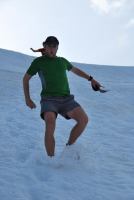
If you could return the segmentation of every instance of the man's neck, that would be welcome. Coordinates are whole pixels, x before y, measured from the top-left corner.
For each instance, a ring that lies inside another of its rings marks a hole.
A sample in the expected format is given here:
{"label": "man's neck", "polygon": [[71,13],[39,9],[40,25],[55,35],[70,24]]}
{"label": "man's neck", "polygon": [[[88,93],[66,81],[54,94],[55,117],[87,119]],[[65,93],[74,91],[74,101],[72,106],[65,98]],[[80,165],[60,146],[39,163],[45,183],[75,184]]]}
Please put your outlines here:
{"label": "man's neck", "polygon": [[56,55],[52,56],[48,54],[46,54],[46,57],[51,58],[53,58],[51,59],[58,57]]}

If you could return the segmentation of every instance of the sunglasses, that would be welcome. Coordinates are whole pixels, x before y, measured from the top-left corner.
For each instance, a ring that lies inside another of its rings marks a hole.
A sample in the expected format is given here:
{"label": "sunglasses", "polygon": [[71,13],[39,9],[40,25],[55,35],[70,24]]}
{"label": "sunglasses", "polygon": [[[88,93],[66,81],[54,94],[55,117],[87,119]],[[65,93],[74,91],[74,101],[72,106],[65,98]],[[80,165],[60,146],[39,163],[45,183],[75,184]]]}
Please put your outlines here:
{"label": "sunglasses", "polygon": [[45,44],[49,47],[51,48],[55,48],[59,45],[55,44]]}

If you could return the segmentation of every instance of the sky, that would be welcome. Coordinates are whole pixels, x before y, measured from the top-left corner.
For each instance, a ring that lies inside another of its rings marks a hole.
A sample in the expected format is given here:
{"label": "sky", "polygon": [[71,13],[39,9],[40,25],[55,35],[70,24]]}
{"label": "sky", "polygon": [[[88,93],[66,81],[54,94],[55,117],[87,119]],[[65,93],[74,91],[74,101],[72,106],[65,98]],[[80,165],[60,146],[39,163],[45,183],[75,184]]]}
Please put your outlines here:
{"label": "sky", "polygon": [[30,49],[31,46],[35,49],[42,47],[42,43],[46,38],[48,36],[53,35],[57,37],[60,43],[57,55],[62,56],[73,62],[77,61],[81,63],[99,64],[110,65],[134,66],[134,61],[133,57],[134,47],[134,0],[67,0],[69,1],[61,0],[22,0],[24,1],[16,0],[0,0],[0,48],[2,48],[16,51],[30,55],[40,56],[40,53],[33,53]]}

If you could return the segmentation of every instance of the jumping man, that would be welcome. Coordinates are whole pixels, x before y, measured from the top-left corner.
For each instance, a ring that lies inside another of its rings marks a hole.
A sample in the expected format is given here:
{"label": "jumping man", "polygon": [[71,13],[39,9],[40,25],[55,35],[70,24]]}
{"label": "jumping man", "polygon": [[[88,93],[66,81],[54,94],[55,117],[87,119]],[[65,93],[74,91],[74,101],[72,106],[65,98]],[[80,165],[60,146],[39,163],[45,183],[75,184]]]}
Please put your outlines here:
{"label": "jumping man", "polygon": [[43,43],[45,50],[45,56],[38,57],[32,62],[23,79],[23,85],[26,105],[32,109],[37,107],[33,101],[30,96],[29,86],[29,82],[33,75],[38,73],[41,80],[42,85],[41,98],[41,112],[40,117],[44,120],[45,124],[45,133],[44,142],[47,154],[47,155],[51,157],[55,155],[55,140],[54,135],[56,120],[58,114],[62,115],[66,119],[74,119],[76,122],[75,126],[72,129],[68,140],[66,145],[70,145],[74,144],[77,139],[83,132],[88,122],[88,117],[84,110],[79,103],[75,101],[74,96],[70,93],[69,84],[66,73],[66,70],[70,71],[79,76],[90,82],[93,89],[101,87],[100,83],[95,80],[92,76],[86,73],[78,68],[74,66],[67,60],[65,58],[56,56],[57,50],[58,50],[59,42],[57,38],[53,36],[49,36]]}

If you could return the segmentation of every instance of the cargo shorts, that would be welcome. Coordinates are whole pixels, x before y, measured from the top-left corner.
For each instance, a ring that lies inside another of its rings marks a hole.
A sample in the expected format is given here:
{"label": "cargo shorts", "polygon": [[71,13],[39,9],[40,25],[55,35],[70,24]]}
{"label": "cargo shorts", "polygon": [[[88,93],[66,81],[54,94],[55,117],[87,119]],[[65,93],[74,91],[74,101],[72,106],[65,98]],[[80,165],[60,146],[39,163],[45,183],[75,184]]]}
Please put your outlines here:
{"label": "cargo shorts", "polygon": [[68,112],[73,110],[74,108],[79,107],[80,107],[80,104],[78,103],[74,100],[74,96],[72,95],[68,95],[70,96],[58,97],[54,97],[50,96],[46,97],[42,97],[40,102],[41,106],[41,111],[40,115],[43,120],[44,120],[44,113],[47,112],[54,112],[56,114],[56,118],[58,114],[59,114],[65,118],[67,119],[71,119],[70,118],[67,114]]}

